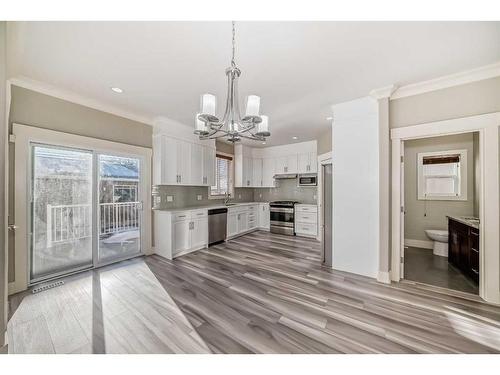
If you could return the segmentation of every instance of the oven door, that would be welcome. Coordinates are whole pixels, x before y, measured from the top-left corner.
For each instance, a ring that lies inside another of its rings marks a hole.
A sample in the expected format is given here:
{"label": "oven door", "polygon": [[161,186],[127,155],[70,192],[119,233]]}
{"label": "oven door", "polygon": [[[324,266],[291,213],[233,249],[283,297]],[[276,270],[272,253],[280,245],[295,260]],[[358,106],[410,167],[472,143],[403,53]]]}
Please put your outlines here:
{"label": "oven door", "polygon": [[270,222],[271,226],[275,225],[276,226],[284,226],[293,228],[294,224],[294,210],[289,208],[284,208],[272,207],[270,210]]}

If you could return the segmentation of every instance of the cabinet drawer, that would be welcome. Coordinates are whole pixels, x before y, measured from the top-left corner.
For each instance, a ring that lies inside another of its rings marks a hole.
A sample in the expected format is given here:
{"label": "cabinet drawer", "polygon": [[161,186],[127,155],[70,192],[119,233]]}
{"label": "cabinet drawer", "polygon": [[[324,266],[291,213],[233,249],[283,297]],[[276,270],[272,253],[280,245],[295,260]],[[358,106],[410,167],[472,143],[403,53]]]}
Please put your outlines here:
{"label": "cabinet drawer", "polygon": [[318,225],[314,224],[296,223],[295,228],[295,230],[296,234],[300,235],[301,234],[305,235],[316,236],[317,234],[317,226]]}
{"label": "cabinet drawer", "polygon": [[311,205],[306,205],[308,206],[302,205],[296,205],[295,208],[296,211],[299,212],[310,212],[317,213],[317,206]]}
{"label": "cabinet drawer", "polygon": [[298,212],[295,219],[297,223],[305,223],[316,224],[317,222],[317,214],[312,212],[311,213],[305,212]]}
{"label": "cabinet drawer", "polygon": [[185,211],[181,212],[176,212],[172,214],[172,221],[175,222],[192,219],[191,218],[191,215],[189,211]]}
{"label": "cabinet drawer", "polygon": [[194,219],[206,217],[208,216],[208,211],[204,209],[200,209],[202,210],[195,210],[191,211],[191,218]]}

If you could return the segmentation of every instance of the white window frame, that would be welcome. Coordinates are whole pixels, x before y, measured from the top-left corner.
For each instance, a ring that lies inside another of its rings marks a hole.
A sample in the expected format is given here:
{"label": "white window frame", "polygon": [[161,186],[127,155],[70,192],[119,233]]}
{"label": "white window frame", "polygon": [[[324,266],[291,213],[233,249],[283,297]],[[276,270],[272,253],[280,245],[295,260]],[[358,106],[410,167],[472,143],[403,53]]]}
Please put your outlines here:
{"label": "white window frame", "polygon": [[[467,152],[466,148],[461,150],[452,150],[417,153],[417,172],[418,176],[417,181],[418,200],[427,200],[450,201],[466,201],[468,196],[467,191]],[[425,177],[423,174],[424,165],[422,160],[426,157],[447,156],[451,156],[453,155],[459,155],[460,159],[458,178],[460,186],[459,189],[459,194],[447,195],[425,195]]]}
{"label": "white window frame", "polygon": [[[222,155],[225,156],[233,158],[230,162],[229,175],[229,184],[228,189],[230,197],[234,197],[234,182],[233,184],[234,176],[234,161],[235,163],[234,155],[232,154],[216,151],[216,155]],[[209,186],[208,189],[208,199],[221,199],[225,198],[225,195],[221,194],[213,195],[211,193],[211,186]],[[216,165],[215,168],[217,168],[217,164],[215,160]]]}

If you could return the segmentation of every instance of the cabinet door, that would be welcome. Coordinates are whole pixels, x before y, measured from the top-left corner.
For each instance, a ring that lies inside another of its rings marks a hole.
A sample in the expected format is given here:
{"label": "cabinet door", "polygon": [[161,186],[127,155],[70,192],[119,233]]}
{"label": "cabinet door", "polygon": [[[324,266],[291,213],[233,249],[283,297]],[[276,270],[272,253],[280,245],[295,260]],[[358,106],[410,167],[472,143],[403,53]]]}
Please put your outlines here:
{"label": "cabinet door", "polygon": [[227,216],[227,236],[230,237],[235,235],[238,234],[238,214],[236,213],[229,213]]}
{"label": "cabinet door", "polygon": [[204,146],[203,149],[203,184],[206,185],[211,186],[215,185],[215,174],[216,154],[214,148]]}
{"label": "cabinet door", "polygon": [[460,243],[459,242],[459,234],[458,232],[451,221],[449,223],[449,252],[448,256],[449,262],[457,266],[459,266]]}
{"label": "cabinet door", "polygon": [[190,248],[190,239],[191,235],[190,224],[190,220],[183,220],[185,221],[180,221],[173,223],[172,237],[172,244],[173,242],[172,249],[173,255],[175,255]]}
{"label": "cabinet door", "polygon": [[263,160],[260,158],[254,158],[253,161],[253,167],[252,186],[255,187],[261,187],[263,184],[263,173],[262,169],[263,165]]}
{"label": "cabinet door", "polygon": [[204,146],[196,144],[190,144],[190,175],[189,182],[183,181],[183,182],[191,184],[191,185],[200,186],[204,184],[203,163],[203,152]]}
{"label": "cabinet door", "polygon": [[269,205],[267,204],[260,204],[259,207],[259,227],[267,229],[271,228],[270,227],[270,220]]}
{"label": "cabinet door", "polygon": [[310,154],[308,153],[300,153],[302,154],[298,154],[298,173],[305,173],[309,172],[310,158]]}
{"label": "cabinet door", "polygon": [[192,145],[188,142],[180,140],[177,140],[177,159],[178,173],[180,177],[179,181],[182,184],[190,184],[191,174],[191,160],[190,162],[191,154],[190,150]]}
{"label": "cabinet door", "polygon": [[244,232],[248,230],[248,213],[246,212],[242,212],[244,213],[240,213],[238,217],[238,233],[240,233]]}
{"label": "cabinet door", "polygon": [[174,185],[179,183],[179,172],[178,167],[179,145],[177,140],[173,138],[162,136],[162,161],[161,159],[162,167],[162,175],[163,173],[161,184],[167,184]]}
{"label": "cabinet door", "polygon": [[243,182],[242,186],[247,187],[248,187],[252,186],[253,172],[253,167],[252,158],[250,157],[245,157],[247,156],[243,157]]}
{"label": "cabinet door", "polygon": [[208,245],[208,219],[206,216],[205,218],[197,219],[192,221],[191,238],[191,248],[199,248]]}
{"label": "cabinet door", "polygon": [[309,153],[309,163],[308,172],[313,173],[317,173],[318,168],[317,165],[317,153],[313,152],[311,153]]}
{"label": "cabinet door", "polygon": [[286,172],[287,168],[287,157],[278,157],[276,160],[276,173],[279,174],[288,173]]}
{"label": "cabinet door", "polygon": [[295,154],[287,156],[287,166],[286,164],[287,169],[286,173],[297,173],[298,167],[298,165],[297,154]]}
{"label": "cabinet door", "polygon": [[262,178],[263,182],[262,186],[265,187],[274,187],[275,162],[275,159],[271,158],[264,158],[262,164],[262,173],[263,177]]}

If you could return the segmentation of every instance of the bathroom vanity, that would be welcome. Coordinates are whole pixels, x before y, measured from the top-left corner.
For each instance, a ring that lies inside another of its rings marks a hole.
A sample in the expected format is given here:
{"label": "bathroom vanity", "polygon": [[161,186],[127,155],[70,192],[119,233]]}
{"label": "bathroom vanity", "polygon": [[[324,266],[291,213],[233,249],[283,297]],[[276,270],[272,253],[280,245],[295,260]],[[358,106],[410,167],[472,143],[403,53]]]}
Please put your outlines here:
{"label": "bathroom vanity", "polygon": [[471,218],[448,216],[449,246],[449,250],[448,261],[467,275],[472,278],[475,282],[479,282],[479,221],[475,219]]}

